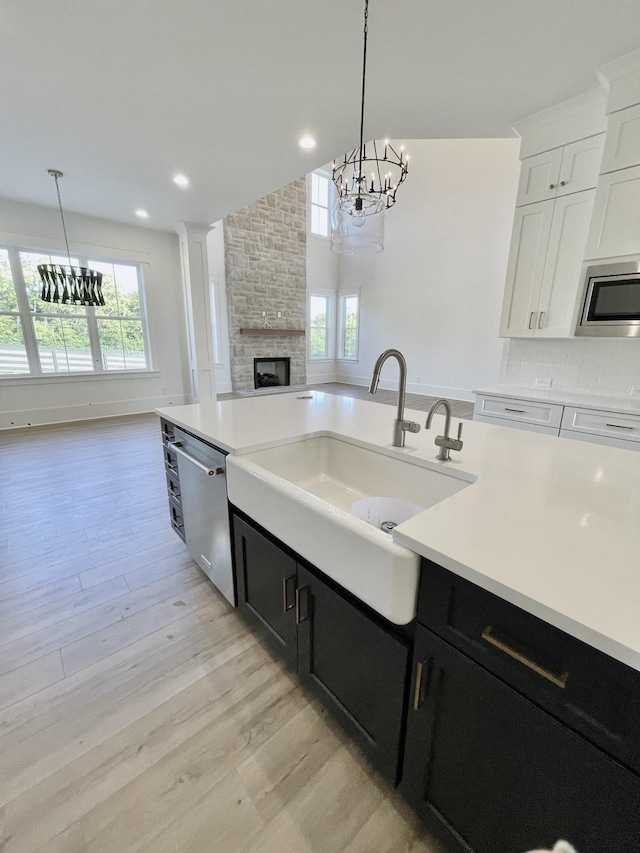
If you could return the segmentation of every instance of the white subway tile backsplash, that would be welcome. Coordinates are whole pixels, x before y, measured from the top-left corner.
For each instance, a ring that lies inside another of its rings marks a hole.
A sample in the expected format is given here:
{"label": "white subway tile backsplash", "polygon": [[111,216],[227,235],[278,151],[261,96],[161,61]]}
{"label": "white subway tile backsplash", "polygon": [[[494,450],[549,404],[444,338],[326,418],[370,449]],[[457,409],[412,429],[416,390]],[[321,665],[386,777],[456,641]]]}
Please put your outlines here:
{"label": "white subway tile backsplash", "polygon": [[533,387],[538,376],[553,378],[553,390],[585,390],[604,395],[625,396],[631,394],[632,387],[640,385],[640,339],[599,339],[578,338],[558,340],[511,339],[505,370],[505,381],[509,384]]}

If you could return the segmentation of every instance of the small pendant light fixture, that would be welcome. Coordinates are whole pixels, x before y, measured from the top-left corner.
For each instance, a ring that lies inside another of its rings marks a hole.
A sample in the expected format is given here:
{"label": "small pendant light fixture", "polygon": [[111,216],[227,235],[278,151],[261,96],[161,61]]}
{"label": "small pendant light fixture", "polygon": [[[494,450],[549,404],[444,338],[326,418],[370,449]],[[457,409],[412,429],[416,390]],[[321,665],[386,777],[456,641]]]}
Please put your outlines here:
{"label": "small pendant light fixture", "polygon": [[336,253],[351,255],[374,254],[383,250],[384,225],[384,211],[395,203],[397,190],[408,174],[408,160],[402,145],[399,154],[388,141],[381,143],[374,141],[367,148],[364,144],[364,119],[369,0],[365,0],[362,87],[360,117],[360,146],[344,156],[343,163],[333,163],[332,177],[338,196],[332,207],[331,249]]}
{"label": "small pendant light fixture", "polygon": [[102,292],[102,273],[87,268],[72,265],[58,181],[64,175],[61,171],[54,169],[49,169],[47,173],[55,179],[57,195],[69,265],[49,264],[40,264],[37,268],[42,284],[41,299],[46,302],[91,306],[104,305],[105,301]]}

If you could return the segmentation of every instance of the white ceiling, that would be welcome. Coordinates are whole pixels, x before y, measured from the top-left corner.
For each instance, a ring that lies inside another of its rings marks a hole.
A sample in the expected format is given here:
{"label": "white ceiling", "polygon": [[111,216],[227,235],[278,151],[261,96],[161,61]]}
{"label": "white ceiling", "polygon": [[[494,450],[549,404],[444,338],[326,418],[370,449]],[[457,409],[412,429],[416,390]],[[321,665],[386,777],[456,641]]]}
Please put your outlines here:
{"label": "white ceiling", "polygon": [[[55,207],[55,186],[46,169],[54,166],[66,174],[60,186],[65,209],[141,224],[132,211],[141,206],[151,213],[146,226],[171,229],[180,221],[212,222],[323,164],[358,143],[363,0],[45,0],[0,0],[0,88],[0,196]],[[507,137],[513,121],[598,85],[594,68],[640,46],[640,13],[634,0],[370,0],[366,138]],[[317,137],[318,147],[309,153],[298,148],[297,139],[307,131]],[[179,169],[189,176],[192,186],[182,191],[170,179]]]}

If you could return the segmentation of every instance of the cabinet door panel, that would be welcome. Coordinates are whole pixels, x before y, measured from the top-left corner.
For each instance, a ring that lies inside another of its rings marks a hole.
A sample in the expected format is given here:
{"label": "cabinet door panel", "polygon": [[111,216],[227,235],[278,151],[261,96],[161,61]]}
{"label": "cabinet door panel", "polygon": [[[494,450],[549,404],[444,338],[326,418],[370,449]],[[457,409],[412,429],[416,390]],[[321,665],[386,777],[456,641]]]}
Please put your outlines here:
{"label": "cabinet door panel", "polygon": [[562,148],[556,148],[522,160],[519,185],[517,195],[516,205],[519,206],[538,202],[543,200],[555,198],[557,189],[562,158]]}
{"label": "cabinet door panel", "polygon": [[554,205],[554,201],[546,201],[516,209],[506,278],[505,299],[503,307],[500,335],[510,337],[532,337],[535,331],[538,304],[543,277],[544,267]]}
{"label": "cabinet door panel", "polygon": [[480,853],[513,853],[520,850],[550,849],[559,838],[565,838],[579,850],[636,853],[640,831],[640,780],[452,647],[418,625],[414,660],[422,665],[420,682],[414,677],[412,687],[413,704],[409,710],[402,791],[427,821],[448,832],[455,849]]}
{"label": "cabinet door panel", "polygon": [[597,184],[604,143],[605,134],[599,134],[565,146],[563,151],[557,191],[557,197],[572,193],[595,188]]}
{"label": "cabinet door panel", "polygon": [[601,175],[597,190],[585,258],[592,259],[614,257],[640,253],[640,166]]}
{"label": "cabinet door panel", "polygon": [[572,335],[575,322],[574,311],[581,283],[580,279],[595,190],[590,190],[559,198],[555,202],[540,297],[538,321],[536,325],[536,336],[559,337]]}
{"label": "cabinet door panel", "polygon": [[640,164],[640,104],[612,114],[608,118],[606,141],[601,169],[603,173],[626,168]]}
{"label": "cabinet door panel", "polygon": [[283,657],[287,665],[295,671],[297,662],[297,635],[293,605],[296,576],[296,562],[268,539],[235,515],[233,519],[235,554],[235,564],[238,593],[238,607],[245,612]]}
{"label": "cabinet door panel", "polygon": [[395,784],[397,777],[402,727],[404,718],[405,690],[409,658],[407,646],[402,640],[392,635],[306,569],[298,565],[299,626],[298,631],[298,673],[303,682],[318,695],[381,773]]}

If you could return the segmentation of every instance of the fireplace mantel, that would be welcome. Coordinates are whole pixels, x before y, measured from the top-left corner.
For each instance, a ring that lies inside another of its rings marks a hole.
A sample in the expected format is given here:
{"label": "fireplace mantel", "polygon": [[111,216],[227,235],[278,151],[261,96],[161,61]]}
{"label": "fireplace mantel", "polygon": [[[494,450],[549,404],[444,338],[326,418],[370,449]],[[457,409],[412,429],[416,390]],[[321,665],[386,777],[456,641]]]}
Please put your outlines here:
{"label": "fireplace mantel", "polygon": [[240,334],[244,335],[248,334],[253,335],[277,335],[300,336],[305,335],[305,329],[289,329],[267,328],[240,328],[239,330]]}

